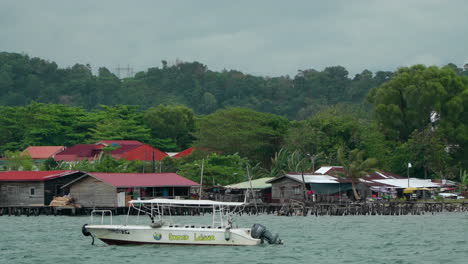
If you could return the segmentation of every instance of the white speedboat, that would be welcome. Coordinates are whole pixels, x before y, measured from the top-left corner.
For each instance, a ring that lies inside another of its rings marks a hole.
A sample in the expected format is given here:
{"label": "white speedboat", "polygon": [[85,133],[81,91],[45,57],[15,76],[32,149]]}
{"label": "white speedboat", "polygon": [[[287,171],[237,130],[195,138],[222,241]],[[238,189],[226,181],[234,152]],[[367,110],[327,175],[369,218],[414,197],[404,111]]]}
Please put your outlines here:
{"label": "white speedboat", "polygon": [[[94,210],[91,217],[97,213],[101,215],[101,222],[99,225],[91,224],[85,224],[82,228],[82,233],[86,236],[92,236],[94,244],[94,236],[110,245],[141,244],[163,244],[186,245],[229,245],[233,246],[250,245],[256,245],[261,244],[265,240],[272,244],[283,244],[277,235],[273,235],[263,226],[259,224],[255,224],[250,228],[234,228],[232,225],[232,215],[244,205],[244,203],[222,202],[207,200],[186,200],[164,199],[154,199],[150,200],[132,200],[124,224],[118,225],[113,225],[111,212],[107,210]],[[177,224],[173,222],[170,212],[175,207],[210,208],[213,216],[211,223],[206,225],[184,224]],[[131,208],[138,210],[138,215],[148,215],[151,222],[145,225],[129,225],[128,222]],[[110,213],[110,224],[104,224],[104,214]]]}

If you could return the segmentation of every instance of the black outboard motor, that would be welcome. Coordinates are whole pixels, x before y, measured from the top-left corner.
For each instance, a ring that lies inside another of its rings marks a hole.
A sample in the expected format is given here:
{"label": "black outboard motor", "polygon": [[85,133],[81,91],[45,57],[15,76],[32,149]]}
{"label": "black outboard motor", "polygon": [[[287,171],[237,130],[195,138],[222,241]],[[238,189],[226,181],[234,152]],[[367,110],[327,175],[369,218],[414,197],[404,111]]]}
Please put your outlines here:
{"label": "black outboard motor", "polygon": [[85,236],[90,236],[92,237],[92,241],[91,245],[94,245],[94,235],[93,237],[92,233],[89,232],[86,227],[87,225],[88,224],[84,224],[82,227],[82,234]]}
{"label": "black outboard motor", "polygon": [[269,244],[283,244],[283,241],[280,239],[278,234],[273,234],[269,231],[266,228],[266,227],[260,224],[254,224],[251,229],[251,235],[253,238],[260,239],[268,241]]}

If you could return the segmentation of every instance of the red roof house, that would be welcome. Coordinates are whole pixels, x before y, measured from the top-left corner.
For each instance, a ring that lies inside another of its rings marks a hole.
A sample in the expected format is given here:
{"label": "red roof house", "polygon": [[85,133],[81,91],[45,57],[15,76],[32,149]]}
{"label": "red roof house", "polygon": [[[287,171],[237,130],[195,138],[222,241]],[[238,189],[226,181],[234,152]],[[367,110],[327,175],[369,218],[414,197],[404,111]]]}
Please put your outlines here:
{"label": "red roof house", "polygon": [[68,148],[61,152],[56,154],[54,158],[57,161],[71,161],[90,160],[94,160],[99,158],[102,152],[101,148],[97,148],[95,144],[77,144],[73,146]]}
{"label": "red roof house", "polygon": [[37,160],[43,159],[47,159],[64,150],[66,148],[63,146],[29,146],[29,147],[25,149],[22,153],[28,153],[31,157],[32,159]]}
{"label": "red roof house", "polygon": [[8,171],[0,172],[0,182],[3,181],[45,181],[53,179],[71,174],[78,172],[79,171],[61,170],[57,170],[55,171]]}
{"label": "red roof house", "polygon": [[190,198],[191,188],[199,188],[199,184],[174,173],[101,173],[91,172],[69,183],[65,187],[70,188],[70,194],[75,200],[78,203],[84,207],[122,207],[127,206],[129,200],[134,199],[149,199],[157,197],[175,198],[178,197]]}
{"label": "red roof house", "polygon": [[69,161],[88,160],[94,160],[99,158],[103,154],[102,148],[109,146],[116,147],[110,153],[114,158],[118,159],[122,158],[128,160],[139,160],[150,161],[154,160],[161,161],[167,154],[159,150],[148,145],[135,140],[103,140],[98,142],[95,144],[78,144],[67,149],[59,153],[55,156],[55,160]]}
{"label": "red roof house", "polygon": [[116,187],[184,187],[199,186],[199,184],[175,173],[101,173],[93,172],[88,174],[89,175],[109,184]]}
{"label": "red roof house", "polygon": [[118,157],[123,158],[127,160],[139,160],[150,161],[155,160],[159,161],[163,159],[164,157],[168,156],[167,154],[159,150],[148,145],[145,144],[138,147],[134,148],[116,156],[112,153],[114,157]]}

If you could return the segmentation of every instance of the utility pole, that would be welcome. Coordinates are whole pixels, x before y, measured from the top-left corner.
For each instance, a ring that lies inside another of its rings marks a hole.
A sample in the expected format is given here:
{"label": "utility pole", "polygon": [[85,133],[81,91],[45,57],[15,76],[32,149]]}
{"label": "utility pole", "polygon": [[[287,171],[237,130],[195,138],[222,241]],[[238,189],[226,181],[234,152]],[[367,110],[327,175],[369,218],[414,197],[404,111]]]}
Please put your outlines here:
{"label": "utility pole", "polygon": [[307,201],[307,197],[306,192],[307,190],[305,181],[304,172],[303,163],[305,159],[306,161],[306,157],[305,157],[301,159],[296,167],[296,172],[299,167],[299,165],[300,165],[302,181],[303,184],[302,185],[304,201]]}
{"label": "utility pole", "polygon": [[204,159],[202,159],[201,172],[200,188],[199,195],[199,200],[201,200],[202,195],[203,181],[203,177],[204,163]]}
{"label": "utility pole", "polygon": [[304,201],[307,201],[306,190],[307,190],[305,181],[303,169],[301,169],[301,173],[303,185],[303,191]]}
{"label": "utility pole", "polygon": [[254,192],[251,180],[250,169],[249,171],[249,166],[247,163],[247,174],[250,186],[251,191],[252,193],[252,197],[254,202],[255,210],[256,208],[256,213],[258,213],[258,210],[256,200],[256,196]]}
{"label": "utility pole", "polygon": [[409,174],[409,170],[412,166],[412,164],[410,163],[408,163],[407,169],[407,173],[408,185],[408,189],[410,186],[410,181]]}

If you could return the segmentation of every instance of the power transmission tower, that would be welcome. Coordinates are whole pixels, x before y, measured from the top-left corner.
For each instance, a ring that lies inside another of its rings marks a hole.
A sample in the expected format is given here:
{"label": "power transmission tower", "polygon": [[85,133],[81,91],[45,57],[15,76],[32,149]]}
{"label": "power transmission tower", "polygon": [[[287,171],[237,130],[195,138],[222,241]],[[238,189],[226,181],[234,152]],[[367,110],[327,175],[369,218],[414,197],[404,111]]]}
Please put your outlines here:
{"label": "power transmission tower", "polygon": [[127,63],[127,65],[126,67],[122,67],[119,65],[118,64],[116,68],[114,68],[114,71],[119,79],[122,78],[126,78],[133,77],[134,73],[132,66],[131,68]]}

